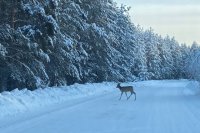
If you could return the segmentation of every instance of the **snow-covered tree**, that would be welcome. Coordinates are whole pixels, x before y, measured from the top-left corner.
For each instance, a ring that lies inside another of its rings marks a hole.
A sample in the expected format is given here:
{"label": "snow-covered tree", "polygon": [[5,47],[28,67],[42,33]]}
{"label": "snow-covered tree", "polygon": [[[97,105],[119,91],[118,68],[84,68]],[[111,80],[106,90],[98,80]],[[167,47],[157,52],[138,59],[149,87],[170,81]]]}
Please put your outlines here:
{"label": "snow-covered tree", "polygon": [[188,57],[187,57],[185,62],[186,66],[186,70],[187,74],[188,75],[190,79],[194,79],[200,81],[200,69],[199,71],[200,65],[200,46],[195,42],[194,41],[190,49],[190,51]]}
{"label": "snow-covered tree", "polygon": [[144,33],[145,44],[146,46],[146,54],[148,70],[151,74],[152,72],[153,79],[159,79],[161,76],[161,63],[160,52],[158,48],[158,40],[154,34],[152,30],[152,29],[148,30]]}

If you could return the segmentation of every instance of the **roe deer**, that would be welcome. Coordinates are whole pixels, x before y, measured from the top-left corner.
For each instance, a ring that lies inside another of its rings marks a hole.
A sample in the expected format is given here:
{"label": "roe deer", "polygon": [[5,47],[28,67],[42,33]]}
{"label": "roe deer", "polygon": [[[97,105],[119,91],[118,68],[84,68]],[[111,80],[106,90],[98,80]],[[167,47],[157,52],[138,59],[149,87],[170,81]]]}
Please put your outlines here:
{"label": "roe deer", "polygon": [[[127,99],[128,100],[133,93],[135,96],[135,101],[136,99],[136,92],[135,94],[133,86],[122,86],[124,87],[120,86],[120,84],[119,82],[116,88],[119,88],[121,92],[121,95],[119,101],[121,98],[123,93],[125,92]],[[127,96],[127,92],[130,92],[131,93],[129,97]]]}

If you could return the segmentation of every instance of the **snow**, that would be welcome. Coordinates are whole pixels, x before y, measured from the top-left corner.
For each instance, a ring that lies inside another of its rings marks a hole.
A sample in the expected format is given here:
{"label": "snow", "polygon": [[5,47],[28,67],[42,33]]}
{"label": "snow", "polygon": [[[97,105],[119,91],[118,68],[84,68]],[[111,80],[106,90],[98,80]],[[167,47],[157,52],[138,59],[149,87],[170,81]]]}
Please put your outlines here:
{"label": "snow", "polygon": [[134,86],[137,96],[137,101],[134,101],[134,97],[131,97],[127,102],[125,94],[119,102],[120,91],[115,88],[117,83],[109,83],[87,84],[83,85],[77,84],[66,87],[57,87],[35,90],[37,91],[29,91],[25,89],[21,91],[16,89],[11,92],[5,92],[0,95],[0,110],[1,114],[0,121],[0,131],[3,133],[45,133],[43,132],[52,133],[113,133],[178,133],[176,132],[185,133],[199,133],[200,129],[200,101],[199,85],[197,81],[182,80],[165,80],[161,81],[148,81],[128,83],[123,83],[120,85],[130,85]]}
{"label": "snow", "polygon": [[45,53],[45,51],[44,53],[42,49],[39,49],[38,55],[47,62],[50,62],[50,56],[49,58],[48,54]]}
{"label": "snow", "polygon": [[36,110],[39,108],[64,102],[64,101],[71,100],[92,95],[95,95],[107,92],[112,91],[116,84],[112,83],[104,83],[100,84],[96,83],[97,84],[87,84],[83,85],[79,84],[75,84],[70,86],[56,87],[41,89],[41,88],[34,91],[31,91],[26,89],[20,90],[16,89],[10,92],[6,92],[0,93],[0,107],[1,105],[0,112],[0,118],[9,116],[18,115],[18,113],[22,113],[26,112],[30,110]]}
{"label": "snow", "polygon": [[0,55],[5,56],[7,53],[6,49],[0,42]]}

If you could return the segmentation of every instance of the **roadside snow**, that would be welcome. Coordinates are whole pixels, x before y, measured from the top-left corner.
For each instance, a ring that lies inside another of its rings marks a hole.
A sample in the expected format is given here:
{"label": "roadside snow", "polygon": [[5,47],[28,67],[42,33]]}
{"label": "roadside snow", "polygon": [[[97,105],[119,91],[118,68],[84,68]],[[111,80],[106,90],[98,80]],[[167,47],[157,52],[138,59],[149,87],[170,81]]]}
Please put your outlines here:
{"label": "roadside snow", "polygon": [[185,89],[184,92],[185,94],[190,95],[194,95],[198,94],[196,95],[200,94],[200,86],[199,82],[195,81],[190,81],[186,86],[186,88],[191,88],[189,89]]}
{"label": "roadside snow", "polygon": [[98,95],[110,92],[114,90],[116,90],[116,83],[93,83],[89,84],[76,84],[69,86],[45,88],[46,89],[38,89],[34,91],[31,91],[26,89],[20,90],[16,89],[10,92],[6,92],[0,93],[0,118],[2,117],[18,115],[20,113],[21,113],[25,112],[29,110],[33,111],[34,110],[38,110],[43,107],[50,106],[56,104],[62,103],[66,101],[80,98],[94,95]]}

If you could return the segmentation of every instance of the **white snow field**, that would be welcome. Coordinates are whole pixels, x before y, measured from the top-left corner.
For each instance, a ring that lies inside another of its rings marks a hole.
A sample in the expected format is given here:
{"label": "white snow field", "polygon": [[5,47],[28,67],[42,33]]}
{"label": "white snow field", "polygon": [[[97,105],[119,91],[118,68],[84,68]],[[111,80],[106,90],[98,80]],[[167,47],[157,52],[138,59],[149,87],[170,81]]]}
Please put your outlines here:
{"label": "white snow field", "polygon": [[18,91],[17,89],[11,92],[5,92],[0,95],[0,133],[200,133],[200,99],[199,86],[197,82],[185,80],[165,80],[161,81],[149,81],[130,83],[124,83],[121,85],[133,85],[137,94],[137,100],[134,102],[134,95],[127,101],[125,94],[119,102],[120,91],[116,88],[116,83],[105,83],[81,85],[77,84],[67,87],[40,89],[32,92],[27,90]]}

